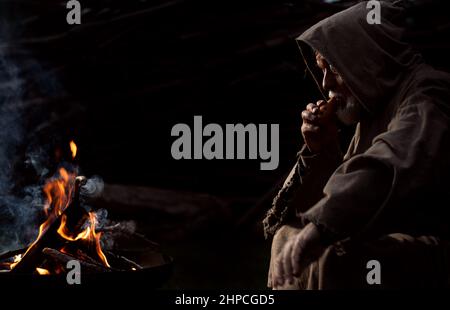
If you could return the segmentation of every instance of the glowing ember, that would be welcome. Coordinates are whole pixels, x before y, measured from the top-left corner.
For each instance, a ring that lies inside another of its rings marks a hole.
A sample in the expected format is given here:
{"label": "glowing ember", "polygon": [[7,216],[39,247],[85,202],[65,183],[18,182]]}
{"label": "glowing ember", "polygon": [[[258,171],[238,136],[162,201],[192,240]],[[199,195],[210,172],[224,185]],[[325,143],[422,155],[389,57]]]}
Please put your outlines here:
{"label": "glowing ember", "polygon": [[36,272],[37,271],[39,275],[50,275],[50,273],[47,269],[41,268],[36,268]]}
{"label": "glowing ember", "polygon": [[13,259],[14,261],[12,264],[11,262],[10,269],[13,269],[22,258],[22,254],[18,254],[20,255],[15,255]]}

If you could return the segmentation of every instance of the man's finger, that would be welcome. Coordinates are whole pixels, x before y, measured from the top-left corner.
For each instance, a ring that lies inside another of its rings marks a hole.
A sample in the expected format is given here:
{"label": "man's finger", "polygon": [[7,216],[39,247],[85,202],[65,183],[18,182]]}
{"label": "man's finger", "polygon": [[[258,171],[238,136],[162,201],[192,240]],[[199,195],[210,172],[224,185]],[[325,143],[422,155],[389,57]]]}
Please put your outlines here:
{"label": "man's finger", "polygon": [[282,260],[282,255],[279,255],[276,261],[275,268],[274,276],[275,280],[276,286],[280,286],[283,285],[284,279],[283,281],[284,268]]}
{"label": "man's finger", "polygon": [[285,247],[283,251],[283,256],[284,280],[287,281],[290,285],[293,281],[293,270],[291,260],[291,255],[293,247],[293,243],[292,242],[288,242],[285,246]]}
{"label": "man's finger", "polygon": [[305,249],[305,239],[302,234],[299,234],[296,238],[294,247],[292,250],[291,259],[294,263],[295,262],[293,270],[293,274],[297,276],[299,276],[302,271],[303,266],[305,266],[305,261],[307,258],[305,255],[307,254],[304,249]]}
{"label": "man's finger", "polygon": [[305,111],[302,111],[301,116],[303,121],[306,122],[314,123],[318,121],[318,116],[315,115],[311,112],[307,110],[303,110]]}
{"label": "man's finger", "polygon": [[326,105],[327,102],[324,100],[320,100],[318,101],[317,101],[316,105],[320,108],[321,107],[325,105]]}
{"label": "man's finger", "polygon": [[303,241],[304,241],[301,234],[299,234],[295,239],[293,248],[291,254],[290,258],[293,266],[293,271],[292,271],[294,275],[299,276],[301,271],[300,267],[305,255],[304,250],[304,246]]}
{"label": "man's finger", "polygon": [[310,111],[311,113],[316,114],[319,112],[319,109],[317,105],[313,103],[309,103],[306,107],[306,110]]}
{"label": "man's finger", "polygon": [[303,123],[302,126],[302,132],[306,134],[312,133],[316,134],[319,133],[320,129],[320,127],[312,124],[307,123]]}

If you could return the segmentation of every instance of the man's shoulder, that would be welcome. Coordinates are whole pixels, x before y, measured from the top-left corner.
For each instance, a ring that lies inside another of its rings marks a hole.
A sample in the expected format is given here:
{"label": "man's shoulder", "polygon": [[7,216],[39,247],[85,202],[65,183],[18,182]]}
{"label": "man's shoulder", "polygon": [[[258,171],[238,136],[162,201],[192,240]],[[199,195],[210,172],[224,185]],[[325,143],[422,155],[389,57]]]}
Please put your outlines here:
{"label": "man's shoulder", "polygon": [[448,100],[450,93],[450,74],[444,71],[438,70],[428,65],[424,65],[417,69],[410,78],[410,82],[403,98],[399,103],[399,108],[404,108],[408,106],[417,106],[436,105],[446,110],[450,113],[450,104]]}
{"label": "man's shoulder", "polygon": [[412,93],[433,95],[444,94],[449,94],[450,90],[450,73],[445,71],[439,70],[429,65],[423,64],[414,72],[411,84],[412,88]]}

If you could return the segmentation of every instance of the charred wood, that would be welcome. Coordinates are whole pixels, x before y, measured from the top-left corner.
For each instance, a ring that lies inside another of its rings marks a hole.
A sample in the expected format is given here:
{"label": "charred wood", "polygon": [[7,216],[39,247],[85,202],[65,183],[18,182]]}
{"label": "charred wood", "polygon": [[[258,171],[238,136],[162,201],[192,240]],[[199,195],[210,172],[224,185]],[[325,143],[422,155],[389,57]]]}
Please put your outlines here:
{"label": "charred wood", "polygon": [[112,269],[96,264],[82,260],[74,256],[72,256],[51,248],[44,248],[41,253],[48,259],[52,260],[57,263],[61,264],[65,268],[66,264],[70,261],[75,260],[79,262],[83,272],[89,273],[110,272],[112,271]]}

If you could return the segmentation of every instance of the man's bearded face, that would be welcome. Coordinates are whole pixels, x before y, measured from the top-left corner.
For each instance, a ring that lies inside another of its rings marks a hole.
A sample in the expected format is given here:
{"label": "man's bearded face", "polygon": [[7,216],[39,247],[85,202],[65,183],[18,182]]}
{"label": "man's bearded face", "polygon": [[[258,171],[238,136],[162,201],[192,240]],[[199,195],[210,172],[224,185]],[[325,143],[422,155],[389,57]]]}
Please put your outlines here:
{"label": "man's bearded face", "polygon": [[341,75],[337,72],[335,68],[329,64],[326,60],[320,53],[316,52],[316,60],[318,67],[322,70],[323,74],[322,86],[325,91],[328,91],[329,98],[335,97],[337,100],[337,104],[336,115],[340,121],[347,125],[351,125],[356,123],[360,120],[361,106],[357,100],[348,88]]}

